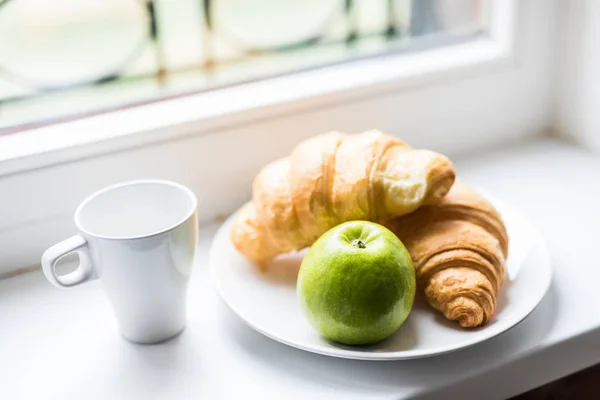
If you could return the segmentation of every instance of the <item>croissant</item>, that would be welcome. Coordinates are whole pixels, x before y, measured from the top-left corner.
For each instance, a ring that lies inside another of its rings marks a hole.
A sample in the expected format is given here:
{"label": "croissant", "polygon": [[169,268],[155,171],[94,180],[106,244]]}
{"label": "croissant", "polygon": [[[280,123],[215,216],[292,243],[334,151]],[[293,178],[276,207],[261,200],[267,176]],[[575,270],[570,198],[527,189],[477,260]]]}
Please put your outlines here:
{"label": "croissant", "polygon": [[508,236],[501,217],[491,204],[464,183],[457,181],[446,197],[436,204],[423,207],[411,214],[383,223],[401,239],[411,256],[416,270],[417,284],[431,306],[442,312],[448,320],[457,320],[461,327],[475,327],[487,324],[495,310],[498,291],[504,280],[506,258],[508,254]]}
{"label": "croissant", "polygon": [[303,141],[293,150],[291,156],[276,161],[263,168],[253,182],[253,199],[241,208],[231,228],[230,235],[233,243],[240,253],[253,262],[260,263],[270,260],[278,255],[310,246],[318,237],[334,226],[350,220],[367,220],[372,221],[387,220],[407,214],[426,204],[437,203],[450,189],[456,176],[452,163],[444,156],[428,150],[415,150],[400,140],[377,131],[368,131],[357,135],[350,135],[337,132],[326,133]]}

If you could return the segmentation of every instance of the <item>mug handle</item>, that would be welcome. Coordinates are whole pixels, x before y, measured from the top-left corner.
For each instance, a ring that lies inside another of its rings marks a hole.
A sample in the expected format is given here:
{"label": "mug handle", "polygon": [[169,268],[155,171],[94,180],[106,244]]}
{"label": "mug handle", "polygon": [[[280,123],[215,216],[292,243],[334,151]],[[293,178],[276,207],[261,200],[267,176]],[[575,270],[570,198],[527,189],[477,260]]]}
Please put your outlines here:
{"label": "mug handle", "polygon": [[[79,235],[76,235],[56,244],[45,251],[41,259],[41,263],[44,274],[50,283],[59,288],[69,288],[91,280],[97,279],[97,275],[94,273],[87,241]],[[68,274],[61,276],[57,275],[55,269],[57,263],[59,259],[73,252],[79,253],[79,265],[76,270]]]}

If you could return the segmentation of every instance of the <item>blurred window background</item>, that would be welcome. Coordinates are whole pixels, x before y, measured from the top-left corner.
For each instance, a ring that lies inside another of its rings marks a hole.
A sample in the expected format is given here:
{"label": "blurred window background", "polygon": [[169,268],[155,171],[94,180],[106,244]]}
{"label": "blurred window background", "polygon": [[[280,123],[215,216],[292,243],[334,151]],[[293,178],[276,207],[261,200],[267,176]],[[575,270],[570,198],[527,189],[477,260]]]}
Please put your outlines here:
{"label": "blurred window background", "polygon": [[490,0],[0,0],[0,131],[9,132],[32,126],[93,114],[109,110],[324,66],[392,53],[422,50],[473,39],[485,32]]}

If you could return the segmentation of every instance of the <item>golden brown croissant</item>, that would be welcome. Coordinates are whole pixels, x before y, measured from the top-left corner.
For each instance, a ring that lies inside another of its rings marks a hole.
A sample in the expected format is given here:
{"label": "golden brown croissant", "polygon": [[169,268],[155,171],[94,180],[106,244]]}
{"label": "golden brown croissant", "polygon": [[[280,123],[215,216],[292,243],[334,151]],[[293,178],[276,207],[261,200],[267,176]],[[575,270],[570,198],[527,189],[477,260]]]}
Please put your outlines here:
{"label": "golden brown croissant", "polygon": [[503,283],[505,271],[505,260],[508,255],[508,236],[501,217],[491,204],[464,183],[457,181],[446,197],[436,204],[423,207],[411,214],[383,223],[402,240],[411,255],[415,267],[418,285],[432,307],[444,313],[445,317],[451,320],[457,320],[462,327],[474,327],[486,324],[494,313],[499,286]]}
{"label": "golden brown croissant", "polygon": [[253,182],[253,200],[242,207],[231,229],[231,238],[236,248],[248,259],[258,263],[270,260],[278,255],[309,246],[323,233],[340,223],[352,220],[364,220],[375,221],[391,219],[412,212],[422,205],[436,203],[448,192],[454,181],[455,173],[452,164],[445,156],[426,150],[414,150],[402,141],[377,131],[370,131],[357,135],[350,135],[334,132],[321,135],[303,141],[295,148],[290,156],[271,163],[261,170]]}

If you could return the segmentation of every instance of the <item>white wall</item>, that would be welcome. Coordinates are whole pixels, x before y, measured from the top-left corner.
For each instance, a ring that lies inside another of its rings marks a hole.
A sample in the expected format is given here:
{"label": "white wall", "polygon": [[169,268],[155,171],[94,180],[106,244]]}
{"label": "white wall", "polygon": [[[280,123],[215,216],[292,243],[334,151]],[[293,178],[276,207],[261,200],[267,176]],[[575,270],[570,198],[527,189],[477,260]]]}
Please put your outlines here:
{"label": "white wall", "polygon": [[558,9],[561,18],[558,26],[557,61],[558,67],[556,93],[554,128],[563,136],[574,140],[596,152],[600,152],[600,2],[596,0],[559,0]]}
{"label": "white wall", "polygon": [[399,136],[417,147],[427,147],[453,155],[459,152],[476,151],[483,147],[539,135],[546,131],[552,112],[555,18],[554,1],[540,0],[519,1],[518,52],[515,64],[498,71],[481,71],[480,75],[394,91],[385,91],[364,99],[332,103],[316,108],[309,105],[300,112],[228,127],[203,135],[190,136],[166,143],[155,144],[120,153],[90,157],[41,169],[17,173],[0,177],[0,273],[36,263],[45,248],[75,232],[71,216],[77,204],[88,194],[105,185],[129,179],[149,177],[173,179],[190,186],[199,196],[199,219],[206,221],[231,212],[250,196],[250,183],[261,166],[278,157],[288,154],[295,144],[303,138],[332,129],[353,132],[374,128]]}

